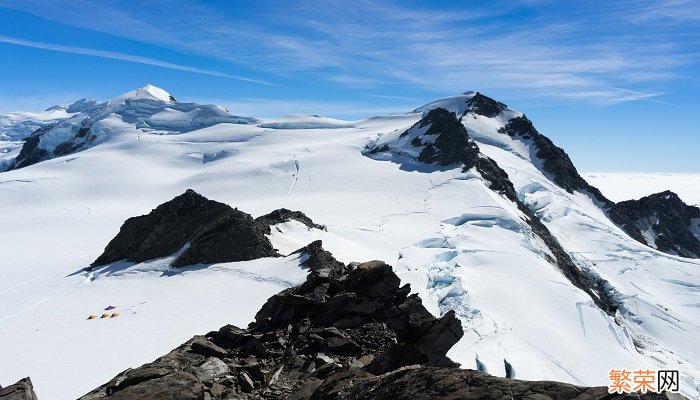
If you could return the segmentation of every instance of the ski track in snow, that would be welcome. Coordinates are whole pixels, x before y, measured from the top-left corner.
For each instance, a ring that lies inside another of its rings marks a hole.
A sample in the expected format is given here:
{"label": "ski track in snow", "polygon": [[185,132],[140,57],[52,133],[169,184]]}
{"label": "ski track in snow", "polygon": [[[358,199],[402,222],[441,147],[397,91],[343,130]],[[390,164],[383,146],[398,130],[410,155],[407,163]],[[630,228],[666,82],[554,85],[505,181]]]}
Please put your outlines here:
{"label": "ski track in snow", "polygon": [[289,193],[291,193],[294,189],[297,183],[300,171],[300,164],[298,160],[297,161],[296,156],[294,156],[290,159],[293,161],[294,167],[294,171],[292,174],[292,181],[291,185],[289,189]]}
{"label": "ski track in snow", "polygon": [[15,313],[5,317],[1,318],[0,317],[0,322],[3,322],[22,314],[33,309],[34,308],[51,299],[54,296],[49,296]]}

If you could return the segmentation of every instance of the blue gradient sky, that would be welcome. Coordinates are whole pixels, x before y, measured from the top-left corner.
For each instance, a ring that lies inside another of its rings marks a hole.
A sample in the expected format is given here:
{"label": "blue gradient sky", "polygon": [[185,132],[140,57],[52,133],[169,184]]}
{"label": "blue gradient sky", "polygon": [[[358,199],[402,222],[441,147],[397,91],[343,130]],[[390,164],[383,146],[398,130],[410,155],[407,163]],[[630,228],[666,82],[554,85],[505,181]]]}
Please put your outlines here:
{"label": "blue gradient sky", "polygon": [[700,2],[694,0],[562,1],[530,0],[483,2],[449,1],[425,3],[406,1],[298,1],[220,2],[150,1],[146,2],[108,1],[0,0],[0,111],[37,110],[83,97],[106,99],[147,83],[163,87],[180,100],[222,104],[238,115],[275,116],[291,113],[312,113],[345,118],[405,112],[436,98],[475,89],[529,115],[538,129],[570,154],[580,171],[699,172],[700,127],[697,122],[700,87]]}

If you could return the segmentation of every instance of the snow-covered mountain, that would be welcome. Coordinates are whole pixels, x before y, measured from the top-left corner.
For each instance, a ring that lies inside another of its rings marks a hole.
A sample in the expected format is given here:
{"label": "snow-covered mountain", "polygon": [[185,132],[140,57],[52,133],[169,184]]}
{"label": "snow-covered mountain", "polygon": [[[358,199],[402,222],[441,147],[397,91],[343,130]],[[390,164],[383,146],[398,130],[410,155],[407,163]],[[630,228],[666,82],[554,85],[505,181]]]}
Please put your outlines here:
{"label": "snow-covered mountain", "polygon": [[21,168],[52,158],[70,154],[93,146],[104,140],[113,132],[125,124],[138,128],[139,132],[158,133],[180,133],[203,128],[220,123],[255,123],[255,119],[234,116],[219,106],[177,102],[174,97],[164,90],[151,85],[147,85],[116,97],[103,103],[83,99],[64,109],[60,107],[52,108],[57,112],[63,111],[67,115],[65,119],[44,120],[42,126],[24,139],[24,144],[18,154],[7,154],[4,161],[6,170]]}
{"label": "snow-covered mountain", "polygon": [[[437,317],[454,309],[466,333],[448,355],[466,368],[479,368],[497,376],[506,376],[504,358],[517,378],[556,380],[585,385],[607,385],[610,368],[680,369],[683,393],[692,398],[700,393],[700,298],[700,261],[649,248],[636,219],[581,178],[566,153],[537,131],[522,113],[508,109],[506,105],[474,92],[441,99],[403,115],[379,116],[357,121],[342,121],[314,116],[291,116],[267,121],[234,116],[217,107],[175,102],[166,91],[148,86],[66,116],[27,136],[23,149],[7,152],[9,170],[0,174],[0,255],[0,352],[14,362],[0,364],[0,381],[12,382],[31,374],[40,397],[76,398],[125,369],[151,360],[195,335],[228,323],[246,325],[267,297],[304,279],[300,256],[291,252],[317,239],[341,262],[384,260],[424,299],[425,306]],[[169,265],[179,254],[133,264],[82,270],[98,258],[127,218],[140,215],[190,189],[259,217],[279,208],[299,210],[327,229],[316,229],[293,219],[272,226],[267,237],[283,257],[188,267],[174,271]],[[117,306],[121,316],[105,320],[85,320],[109,305]],[[66,359],[76,367],[65,370]]]}

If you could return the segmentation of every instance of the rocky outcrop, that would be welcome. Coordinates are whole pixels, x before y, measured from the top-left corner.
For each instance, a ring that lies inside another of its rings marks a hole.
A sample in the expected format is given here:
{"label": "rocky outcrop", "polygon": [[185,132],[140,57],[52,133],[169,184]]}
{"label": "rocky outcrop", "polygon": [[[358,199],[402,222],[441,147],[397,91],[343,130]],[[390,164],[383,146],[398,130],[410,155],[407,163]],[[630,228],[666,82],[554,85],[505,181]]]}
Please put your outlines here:
{"label": "rocky outcrop", "polygon": [[62,156],[73,153],[89,146],[94,142],[97,137],[92,131],[92,124],[87,118],[80,123],[68,126],[59,127],[62,129],[69,132],[69,137],[58,144],[54,146],[42,146],[42,138],[47,135],[58,129],[60,124],[53,126],[44,127],[36,130],[24,140],[24,144],[18,155],[9,165],[8,170],[19,169],[49,159]]}
{"label": "rocky outcrop", "polygon": [[497,101],[478,92],[476,92],[467,102],[467,107],[464,114],[471,113],[481,115],[490,118],[496,117],[507,108],[506,104]]}
{"label": "rocky outcrop", "polygon": [[644,197],[638,200],[630,200],[621,202],[617,204],[620,211],[633,222],[640,231],[646,232],[646,238],[651,246],[664,252],[692,258],[700,258],[700,208],[685,204],[674,192],[665,191]]}
{"label": "rocky outcrop", "polygon": [[[459,369],[445,354],[463,335],[461,324],[452,311],[437,319],[429,313],[416,295],[410,295],[410,286],[402,285],[390,266],[380,261],[346,265],[338,262],[316,242],[300,250],[310,269],[306,281],[299,286],[282,291],[269,299],[246,330],[230,324],[203,336],[196,336],[168,354],[148,364],[122,372],[110,381],[82,397],[81,400],[103,399],[273,399],[306,400],[337,399],[491,399],[514,398],[563,399],[609,399],[633,397],[610,395],[604,387],[586,388],[555,382],[532,382],[493,377],[479,371]],[[667,398],[663,395],[647,395],[640,398]]]}
{"label": "rocky outcrop", "polygon": [[577,191],[588,194],[596,201],[600,202],[608,217],[625,231],[629,236],[642,243],[646,243],[640,231],[630,218],[619,209],[617,205],[608,199],[596,188],[590,185],[578,172],[570,158],[563,149],[559,148],[548,138],[537,131],[529,119],[524,115],[510,119],[498,132],[529,142],[535,149],[535,156],[542,162],[541,169],[558,185],[571,193]]}
{"label": "rocky outcrop", "polygon": [[560,400],[571,399],[581,400],[624,399],[674,399],[683,397],[675,394],[648,394],[644,395],[630,394],[621,395],[608,393],[607,387],[583,387],[551,381],[526,381],[493,377],[480,371],[411,366],[396,370],[380,376],[375,376],[360,370],[349,370],[335,375],[323,381],[310,399],[316,400],[327,399],[359,400],[428,399],[475,399],[490,400],[513,399]]}
{"label": "rocky outcrop", "polygon": [[131,218],[125,221],[116,237],[110,241],[104,251],[90,266],[94,267],[124,260],[134,262],[140,262],[170,256],[181,251],[171,265],[178,267],[194,264],[206,264],[249,260],[277,255],[265,233],[259,231],[254,220],[250,215],[222,203],[207,199],[190,189],[183,194],[159,206],[146,215]]}
{"label": "rocky outcrop", "polygon": [[43,133],[48,131],[53,127],[44,127],[38,129],[24,139],[24,143],[17,157],[8,164],[6,170],[11,170],[21,168],[44,160],[49,157],[48,151],[39,147],[40,137]]}
{"label": "rocky outcrop", "polygon": [[277,224],[286,222],[293,220],[300,222],[310,228],[325,230],[325,226],[314,223],[310,218],[300,211],[292,211],[285,208],[281,208],[255,219],[255,223],[259,231],[267,234],[271,233],[270,227]]}
{"label": "rocky outcrop", "polygon": [[27,377],[10,386],[3,388],[0,385],[0,400],[37,400],[37,396],[34,391],[31,379]]}

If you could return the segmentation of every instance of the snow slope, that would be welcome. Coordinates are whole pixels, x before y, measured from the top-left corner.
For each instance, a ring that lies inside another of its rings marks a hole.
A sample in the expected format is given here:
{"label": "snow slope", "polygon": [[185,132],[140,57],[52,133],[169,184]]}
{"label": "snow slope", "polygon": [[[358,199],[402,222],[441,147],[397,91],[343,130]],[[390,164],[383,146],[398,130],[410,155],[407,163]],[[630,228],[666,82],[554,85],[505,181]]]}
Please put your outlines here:
{"label": "snow slope", "polygon": [[[0,353],[13,361],[0,363],[0,382],[8,383],[30,374],[40,396],[61,399],[76,398],[127,367],[150,361],[188,338],[227,323],[245,325],[268,296],[304,278],[295,257],[187,269],[174,274],[163,268],[164,259],[132,266],[121,272],[95,271],[93,275],[77,272],[96,258],[127,217],[144,214],[188,188],[257,216],[281,207],[302,211],[328,231],[311,230],[293,221],[272,227],[271,241],[284,255],[317,238],[342,262],[382,259],[393,265],[435,315],[455,308],[467,333],[449,355],[468,368],[476,368],[477,358],[494,375],[505,376],[504,359],[513,366],[517,378],[558,380],[589,385],[606,385],[609,368],[679,368],[683,373],[683,392],[696,397],[700,380],[700,298],[700,261],[666,255],[637,243],[615,226],[586,194],[561,190],[541,172],[528,144],[497,132],[509,118],[520,114],[510,109],[493,118],[467,114],[462,120],[483,153],[495,160],[509,175],[521,199],[533,209],[585,272],[608,279],[621,306],[615,317],[603,313],[550,262],[547,247],[532,232],[514,203],[494,192],[477,172],[451,168],[412,168],[362,155],[367,145],[386,135],[401,133],[418,121],[428,106],[409,114],[330,123],[315,116],[283,118],[258,125],[225,122],[202,127],[179,117],[180,125],[166,124],[149,135],[139,122],[123,118],[134,109],[125,104],[120,114],[109,114],[101,120],[110,131],[97,146],[0,175]],[[121,315],[113,319],[88,321],[84,318],[114,304]],[[473,93],[440,100],[440,107],[460,107]],[[171,102],[159,98],[162,111]]]}

